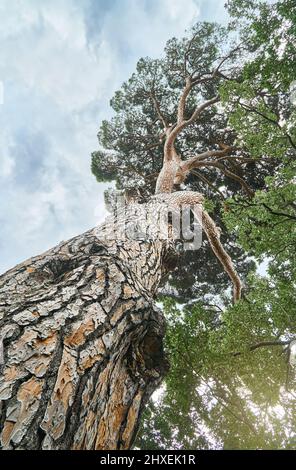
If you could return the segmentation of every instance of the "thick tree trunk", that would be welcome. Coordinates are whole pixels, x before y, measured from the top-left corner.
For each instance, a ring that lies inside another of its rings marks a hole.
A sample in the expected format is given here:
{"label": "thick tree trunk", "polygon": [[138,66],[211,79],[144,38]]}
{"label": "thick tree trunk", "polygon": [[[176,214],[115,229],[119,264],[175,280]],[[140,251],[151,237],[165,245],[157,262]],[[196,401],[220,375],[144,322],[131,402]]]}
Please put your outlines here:
{"label": "thick tree trunk", "polygon": [[99,240],[95,229],[58,246],[42,255],[31,259],[16,267],[0,277],[1,372],[0,385],[1,410],[0,433],[1,449],[126,449],[130,447],[135,437],[142,408],[165,374],[168,365],[163,352],[164,320],[162,314],[153,304],[153,295],[160,280],[164,246],[159,242],[144,242],[132,240],[123,244],[107,244]]}

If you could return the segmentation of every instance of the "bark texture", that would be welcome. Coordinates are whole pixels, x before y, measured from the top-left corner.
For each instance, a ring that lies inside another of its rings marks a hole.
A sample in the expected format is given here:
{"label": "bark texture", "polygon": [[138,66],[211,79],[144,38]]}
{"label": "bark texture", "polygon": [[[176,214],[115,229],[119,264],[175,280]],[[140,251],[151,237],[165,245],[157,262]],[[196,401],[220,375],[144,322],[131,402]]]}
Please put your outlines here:
{"label": "bark texture", "polygon": [[94,229],[17,266],[0,277],[0,314],[2,358],[0,385],[0,440],[2,449],[126,449],[130,447],[134,439],[143,406],[162,379],[168,367],[163,351],[164,320],[161,312],[154,306],[153,296],[160,280],[163,255],[163,243],[130,240],[121,245],[117,243],[106,244],[99,239]]}

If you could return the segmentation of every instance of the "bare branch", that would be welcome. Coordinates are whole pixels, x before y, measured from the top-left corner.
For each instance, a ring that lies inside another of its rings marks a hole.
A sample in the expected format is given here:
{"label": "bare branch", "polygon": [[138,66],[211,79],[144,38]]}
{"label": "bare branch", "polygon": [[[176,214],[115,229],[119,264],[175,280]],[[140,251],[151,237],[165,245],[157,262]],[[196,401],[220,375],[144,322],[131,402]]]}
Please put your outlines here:
{"label": "bare branch", "polygon": [[160,105],[154,94],[151,91],[150,96],[152,100],[156,111],[159,119],[161,122],[165,130],[166,128],[167,130],[168,125],[161,111],[160,106]]}
{"label": "bare branch", "polygon": [[[218,65],[213,73],[213,77],[215,77],[219,74],[220,70],[220,69],[225,62],[234,55],[234,53],[241,49],[241,45],[240,43],[237,47],[232,50],[231,50],[229,54],[223,58],[222,59]],[[223,78],[229,79],[228,77],[224,76]]]}
{"label": "bare branch", "polygon": [[[207,101],[206,101],[197,107],[189,119],[183,120],[176,125],[171,131],[168,136],[165,143],[164,152],[165,160],[168,161],[172,160],[173,156],[172,151],[173,153],[173,148],[175,140],[178,134],[186,127],[191,124],[199,117],[203,110],[211,106],[221,99],[217,96]],[[186,98],[189,92],[184,90],[181,100],[179,104],[179,107],[184,105],[185,107]],[[182,101],[184,95],[185,97],[185,102]],[[181,115],[185,112],[181,110]],[[178,110],[178,117],[180,114]]]}
{"label": "bare branch", "polygon": [[[276,341],[263,341],[250,346],[248,349],[249,351],[253,351],[257,349],[262,347],[279,346],[285,346],[290,344],[291,342],[290,340],[284,341],[278,341],[274,340]],[[243,352],[236,352],[231,354],[234,356],[235,357],[243,354]]]}
{"label": "bare branch", "polygon": [[197,155],[192,157],[186,161],[182,164],[182,168],[186,171],[188,171],[195,167],[196,162],[199,162],[207,158],[214,157],[223,157],[227,155],[233,151],[235,147],[228,147],[228,146],[222,150],[210,150]]}
{"label": "bare branch", "polygon": [[244,179],[232,172],[226,168],[221,164],[217,162],[211,161],[196,161],[194,165],[191,167],[196,168],[204,166],[207,167],[212,167],[220,169],[225,175],[239,183],[245,191],[246,193],[249,197],[253,197],[254,196],[254,192],[244,180]]}

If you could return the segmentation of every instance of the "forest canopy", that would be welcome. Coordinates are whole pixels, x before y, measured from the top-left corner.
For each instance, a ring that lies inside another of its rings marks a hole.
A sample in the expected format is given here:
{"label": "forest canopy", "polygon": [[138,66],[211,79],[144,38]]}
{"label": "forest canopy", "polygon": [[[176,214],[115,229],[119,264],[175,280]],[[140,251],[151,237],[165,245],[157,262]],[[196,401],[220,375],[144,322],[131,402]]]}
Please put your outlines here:
{"label": "forest canopy", "polygon": [[[221,230],[221,240],[230,255],[243,282],[242,299],[233,305],[227,276],[213,254],[206,239],[197,251],[180,251],[170,273],[163,281],[157,296],[167,318],[166,348],[172,365],[157,399],[153,399],[145,413],[136,444],[140,449],[195,449],[214,448],[237,449],[296,449],[296,371],[293,365],[291,344],[296,338],[295,222],[296,218],[295,162],[296,150],[296,0],[280,0],[273,2],[250,0],[229,0],[226,5],[231,20],[227,28],[207,21],[198,23],[182,37],[169,39],[160,58],[141,58],[133,74],[114,95],[110,103],[114,113],[112,119],[102,122],[98,135],[100,148],[92,154],[91,168],[98,182],[114,181],[117,187],[143,201],[154,193],[158,174],[162,167],[166,141],[166,129],[177,129],[180,116],[186,124],[178,130],[175,142],[175,158],[182,156],[175,188],[197,191],[206,197],[206,208]],[[185,91],[185,106],[180,109],[180,99]],[[199,103],[208,103],[198,115]]]}

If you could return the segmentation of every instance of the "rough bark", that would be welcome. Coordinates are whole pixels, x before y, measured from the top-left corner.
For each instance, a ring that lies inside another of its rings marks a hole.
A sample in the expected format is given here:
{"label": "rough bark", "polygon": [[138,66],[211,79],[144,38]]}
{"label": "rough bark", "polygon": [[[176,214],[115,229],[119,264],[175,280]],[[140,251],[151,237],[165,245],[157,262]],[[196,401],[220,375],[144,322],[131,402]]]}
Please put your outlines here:
{"label": "rough bark", "polygon": [[163,251],[163,243],[131,240],[123,244],[117,243],[107,244],[98,238],[96,230],[91,230],[17,266],[0,277],[0,315],[2,358],[0,385],[1,410],[0,435],[2,449],[127,449],[132,445],[143,406],[162,379],[168,367],[163,351],[164,320],[161,312],[154,306],[153,296],[160,280]]}

